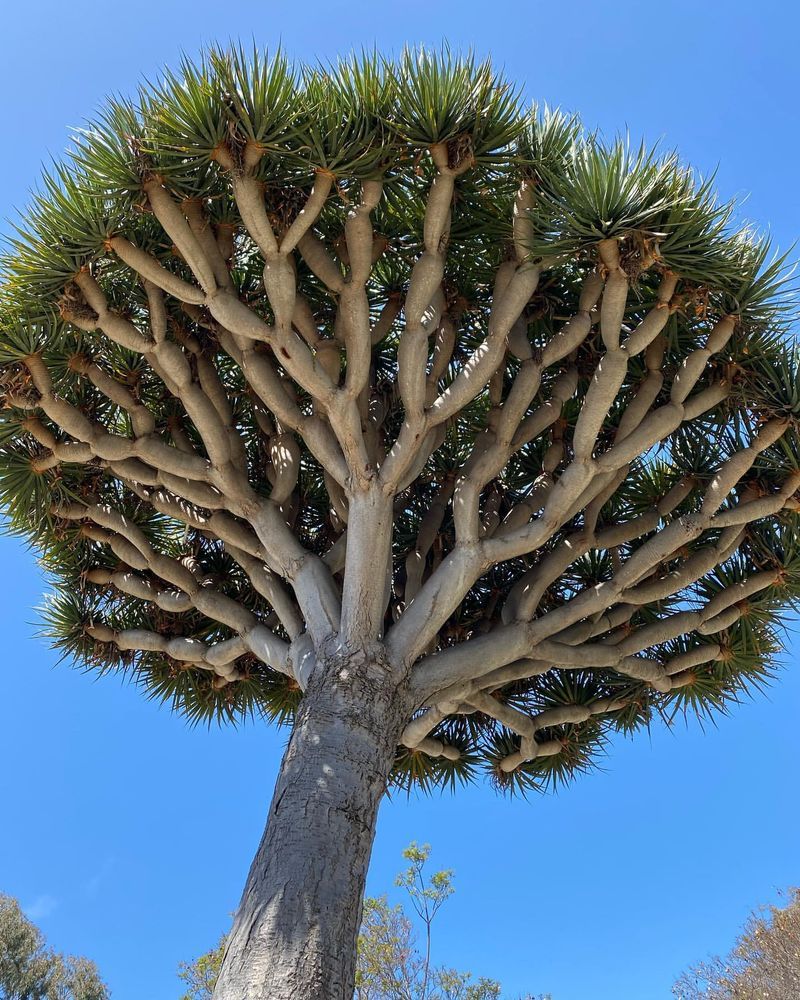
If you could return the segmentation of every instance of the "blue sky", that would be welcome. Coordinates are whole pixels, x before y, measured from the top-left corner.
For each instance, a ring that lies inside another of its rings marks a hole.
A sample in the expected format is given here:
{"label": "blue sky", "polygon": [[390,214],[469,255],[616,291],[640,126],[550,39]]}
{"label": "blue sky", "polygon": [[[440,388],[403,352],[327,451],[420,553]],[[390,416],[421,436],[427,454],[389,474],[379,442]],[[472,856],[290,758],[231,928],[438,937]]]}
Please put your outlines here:
{"label": "blue sky", "polygon": [[[684,965],[729,945],[751,906],[774,899],[778,888],[800,883],[800,775],[796,735],[800,713],[799,643],[787,645],[785,670],[768,697],[744,704],[716,727],[663,729],[614,745],[603,769],[556,796],[509,802],[480,786],[446,797],[397,799],[383,805],[369,882],[370,892],[389,890],[404,846],[413,839],[432,843],[434,861],[455,869],[457,893],[438,918],[437,959],[502,979],[509,993],[551,991],[555,1000],[658,1000]],[[273,47],[279,40],[298,59],[329,58],[363,44],[398,51],[405,42],[450,43],[491,54],[528,96],[580,112],[588,125],[664,142],[706,173],[717,167],[720,194],[747,198],[742,210],[786,247],[800,235],[797,37],[800,13],[781,0],[637,3],[440,0],[335,4],[142,0],[137,5],[40,1],[8,5],[1,18],[0,89],[4,150],[0,160],[0,221],[14,217],[46,158],[61,154],[69,133],[110,92],[130,93],[139,79],[210,42],[238,38]],[[117,1000],[170,1000],[179,994],[175,965],[209,947],[228,924],[261,832],[284,736],[254,724],[237,731],[192,729],[114,678],[100,680],[60,665],[35,634],[34,611],[45,587],[32,556],[13,539],[2,538],[0,685],[0,889],[19,897],[58,949],[88,954],[98,962]]]}

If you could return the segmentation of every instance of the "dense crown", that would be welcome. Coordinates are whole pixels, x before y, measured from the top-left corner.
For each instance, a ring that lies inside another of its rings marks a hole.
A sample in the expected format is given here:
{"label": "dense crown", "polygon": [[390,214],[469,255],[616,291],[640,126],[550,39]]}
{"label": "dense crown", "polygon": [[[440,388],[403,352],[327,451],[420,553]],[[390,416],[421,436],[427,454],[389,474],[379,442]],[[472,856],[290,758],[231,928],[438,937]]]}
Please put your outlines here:
{"label": "dense crown", "polygon": [[5,255],[2,299],[0,488],[13,530],[31,539],[55,585],[44,612],[47,633],[65,654],[101,671],[122,670],[192,719],[232,720],[253,712],[288,721],[302,695],[314,649],[337,633],[361,643],[382,638],[395,661],[410,669],[416,707],[398,752],[395,778],[400,784],[452,782],[486,767],[503,788],[541,787],[588,766],[612,730],[632,731],[659,713],[712,712],[769,677],[779,647],[780,618],[798,594],[799,358],[790,340],[786,265],[753,232],[733,227],[734,212],[674,156],[587,134],[575,118],[522,105],[518,94],[486,64],[449,54],[409,51],[393,64],[368,54],[331,67],[294,67],[282,56],[218,50],[143,89],[135,102],[116,100],[76,136],[66,161],[49,173]]}

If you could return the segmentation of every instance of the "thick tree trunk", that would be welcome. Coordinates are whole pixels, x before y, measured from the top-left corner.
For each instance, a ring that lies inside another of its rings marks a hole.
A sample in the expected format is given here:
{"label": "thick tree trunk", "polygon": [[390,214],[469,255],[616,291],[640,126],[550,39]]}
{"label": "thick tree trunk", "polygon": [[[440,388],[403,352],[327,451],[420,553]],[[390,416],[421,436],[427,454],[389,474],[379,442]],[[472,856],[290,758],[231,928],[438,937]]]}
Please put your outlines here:
{"label": "thick tree trunk", "polygon": [[367,868],[374,835],[377,815],[408,708],[405,684],[387,664],[382,648],[366,654],[334,655],[318,665],[305,692],[278,778],[264,835],[253,863],[229,940],[214,1000],[350,1000],[354,989],[355,951]]}

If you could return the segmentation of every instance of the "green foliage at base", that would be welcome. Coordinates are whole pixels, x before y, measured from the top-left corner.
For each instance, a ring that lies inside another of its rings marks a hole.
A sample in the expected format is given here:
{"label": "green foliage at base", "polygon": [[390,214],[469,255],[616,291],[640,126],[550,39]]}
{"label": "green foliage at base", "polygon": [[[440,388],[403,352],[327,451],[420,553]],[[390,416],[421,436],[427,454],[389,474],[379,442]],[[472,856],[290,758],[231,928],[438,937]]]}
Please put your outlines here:
{"label": "green foliage at base", "polygon": [[16,900],[0,893],[0,996],[5,1000],[108,1000],[109,994],[94,963],[83,957],[65,956],[47,948],[42,933],[24,914]]}

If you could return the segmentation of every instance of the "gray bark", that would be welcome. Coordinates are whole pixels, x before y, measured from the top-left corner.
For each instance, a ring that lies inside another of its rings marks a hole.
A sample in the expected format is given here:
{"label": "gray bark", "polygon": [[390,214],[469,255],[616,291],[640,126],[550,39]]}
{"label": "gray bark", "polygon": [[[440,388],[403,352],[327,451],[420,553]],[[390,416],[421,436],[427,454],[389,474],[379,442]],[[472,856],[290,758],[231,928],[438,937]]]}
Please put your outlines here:
{"label": "gray bark", "polygon": [[321,660],[310,678],[281,767],[263,837],[254,860],[227,946],[214,1000],[350,1000],[354,991],[355,953],[365,881],[378,811],[410,704],[406,681],[391,667],[381,647],[345,655],[339,650]]}

